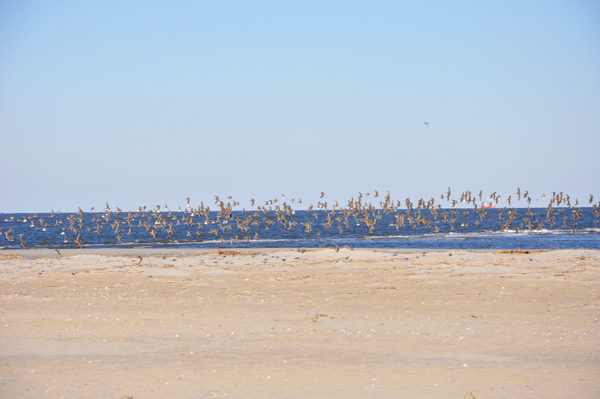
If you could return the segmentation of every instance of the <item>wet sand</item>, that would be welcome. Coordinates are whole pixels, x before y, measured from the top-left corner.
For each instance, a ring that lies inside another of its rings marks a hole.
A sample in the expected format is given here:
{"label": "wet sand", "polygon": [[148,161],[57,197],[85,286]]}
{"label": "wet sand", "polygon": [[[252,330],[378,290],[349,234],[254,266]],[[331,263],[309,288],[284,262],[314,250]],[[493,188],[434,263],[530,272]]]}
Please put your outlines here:
{"label": "wet sand", "polygon": [[0,358],[0,398],[210,398],[214,397],[273,398],[464,398],[468,392],[480,398],[599,398],[600,390],[600,250],[570,250],[517,253],[463,251],[349,250],[237,250],[233,253],[201,250],[85,250],[55,251],[44,250],[0,251]]}

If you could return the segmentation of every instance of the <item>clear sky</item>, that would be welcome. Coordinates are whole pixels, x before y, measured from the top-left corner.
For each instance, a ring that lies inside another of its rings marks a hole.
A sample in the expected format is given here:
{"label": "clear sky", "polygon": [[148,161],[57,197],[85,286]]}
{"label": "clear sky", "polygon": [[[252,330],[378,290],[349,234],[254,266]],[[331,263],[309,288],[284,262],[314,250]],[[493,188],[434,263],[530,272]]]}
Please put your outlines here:
{"label": "clear sky", "polygon": [[497,190],[505,199],[519,187],[536,197],[561,190],[586,203],[590,193],[600,198],[600,1],[434,1],[412,2],[388,1],[231,1],[129,2],[32,1],[0,2],[0,212],[39,212],[102,209],[106,203],[125,210],[168,204],[173,210],[185,205],[189,196],[193,205],[213,203],[213,196],[232,197],[248,209],[250,199],[299,198],[314,204],[323,190],[329,203],[348,200],[359,193],[390,192],[396,200],[438,197],[450,186],[455,194],[468,189],[488,195]]}

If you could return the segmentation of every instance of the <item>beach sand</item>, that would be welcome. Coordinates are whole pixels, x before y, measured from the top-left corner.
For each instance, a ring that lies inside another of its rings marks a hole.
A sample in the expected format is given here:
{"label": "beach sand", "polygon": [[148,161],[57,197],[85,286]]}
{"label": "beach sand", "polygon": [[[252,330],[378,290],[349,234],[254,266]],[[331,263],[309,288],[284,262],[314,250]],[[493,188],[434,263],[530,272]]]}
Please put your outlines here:
{"label": "beach sand", "polygon": [[576,250],[518,252],[371,250],[238,250],[231,252],[162,249],[106,250],[85,249],[60,251],[32,250],[0,251],[0,371],[0,397],[7,398],[286,398],[464,398],[467,392],[478,398],[600,398],[600,251]]}

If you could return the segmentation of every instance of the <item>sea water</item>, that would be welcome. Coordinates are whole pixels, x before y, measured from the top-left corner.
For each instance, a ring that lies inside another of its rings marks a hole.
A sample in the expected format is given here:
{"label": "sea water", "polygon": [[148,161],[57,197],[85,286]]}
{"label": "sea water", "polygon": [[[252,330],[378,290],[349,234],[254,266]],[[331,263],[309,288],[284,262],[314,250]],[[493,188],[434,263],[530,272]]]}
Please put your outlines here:
{"label": "sea water", "polygon": [[[600,231],[597,213],[592,207],[566,208],[535,208],[485,209],[485,215],[470,208],[437,209],[433,212],[427,209],[397,209],[390,211],[375,209],[352,212],[337,209],[334,214],[322,209],[314,211],[296,210],[291,212],[263,211],[234,211],[225,213],[213,211],[201,215],[193,212],[164,212],[152,211],[138,212],[68,213],[0,214],[0,249],[33,248],[98,248],[103,247],[126,248],[242,248],[246,247],[291,248],[341,247],[366,248],[495,249],[565,249],[569,248],[600,249]],[[514,218],[510,225],[505,225],[511,211]],[[403,227],[397,220],[404,217]],[[307,223],[312,227],[308,233]],[[331,223],[327,224],[329,214]]]}

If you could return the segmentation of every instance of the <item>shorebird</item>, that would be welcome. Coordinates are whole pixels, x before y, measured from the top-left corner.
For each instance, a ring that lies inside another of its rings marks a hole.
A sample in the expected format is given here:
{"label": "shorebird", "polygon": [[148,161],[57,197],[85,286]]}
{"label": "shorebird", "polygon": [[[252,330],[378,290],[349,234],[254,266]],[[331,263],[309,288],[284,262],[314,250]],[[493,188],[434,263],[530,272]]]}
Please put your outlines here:
{"label": "shorebird", "polygon": [[27,248],[27,246],[25,242],[24,242],[22,238],[23,234],[21,233],[19,234],[20,242],[20,246],[23,246],[26,250]]}
{"label": "shorebird", "polygon": [[[66,233],[67,229],[74,233],[74,242],[82,247],[81,231],[100,233],[106,227],[111,226],[110,230],[116,233],[127,231],[127,235],[135,234],[136,228],[144,229],[155,241],[165,233],[168,239],[173,239],[178,231],[186,225],[193,226],[198,225],[196,235],[200,236],[202,226],[212,224],[220,227],[226,240],[233,244],[243,238],[248,242],[252,236],[258,240],[258,228],[272,229],[270,234],[277,234],[276,228],[281,224],[284,228],[290,230],[303,225],[306,234],[311,234],[313,226],[316,235],[329,230],[338,230],[342,235],[344,227],[349,230],[352,216],[357,226],[363,225],[373,232],[376,224],[385,215],[396,217],[401,214],[402,201],[392,200],[389,191],[382,201],[374,205],[369,202],[361,202],[366,199],[379,197],[378,190],[364,196],[361,192],[356,202],[353,197],[346,207],[339,208],[337,200],[332,208],[328,209],[327,202],[318,201],[316,206],[310,205],[305,212],[309,212],[307,223],[302,223],[302,219],[289,221],[285,219],[295,213],[293,208],[284,202],[287,198],[283,193],[280,198],[266,201],[264,206],[259,205],[257,210],[246,215],[246,209],[241,210],[244,216],[235,216],[233,209],[241,204],[229,197],[230,202],[225,203],[215,196],[219,209],[215,212],[201,204],[197,210],[189,206],[190,202],[189,196],[183,215],[174,214],[165,203],[164,210],[158,205],[147,214],[146,207],[139,207],[136,214],[121,215],[122,210],[117,207],[115,212],[111,211],[108,203],[106,203],[106,214],[100,213],[91,216],[92,227],[84,222],[81,207],[77,213],[69,214],[63,220],[56,214],[56,227],[69,221],[70,226],[62,227],[63,243],[69,242]],[[414,205],[407,197],[406,206],[406,213],[394,223],[388,225],[398,228],[404,228],[404,219],[406,215],[412,229],[422,226],[429,228],[435,227],[434,233],[440,232],[438,218],[442,217],[446,226],[451,220],[450,231],[454,231],[456,218],[464,210],[442,210],[442,204],[436,204],[434,197],[427,201],[422,198]],[[440,199],[448,199],[449,206],[456,207],[462,203],[473,204],[474,220],[464,220],[457,223],[465,229],[472,225],[479,226],[492,221],[491,215],[486,214],[486,209],[480,206],[470,189],[463,192],[459,199],[451,200],[451,190],[448,186],[448,192],[441,195]],[[577,199],[573,198],[574,206],[571,206],[570,197],[562,192],[552,192],[552,198],[547,209],[546,220],[552,228],[557,213],[563,214],[563,209],[558,208],[563,202],[571,209],[579,206]],[[503,232],[513,228],[510,224],[519,223],[516,219],[516,210],[509,210],[506,220],[498,208],[498,219],[501,223]],[[532,212],[526,214],[525,228],[543,228],[543,221]],[[11,217],[10,221],[14,221],[35,227],[35,219],[38,215],[17,218]],[[515,195],[531,204],[533,199],[527,191],[518,189]],[[581,210],[574,209],[573,229],[579,226],[578,222],[581,217]],[[499,204],[501,196],[493,192],[487,202]],[[10,231],[0,232],[10,242],[18,241],[12,235],[12,226]],[[39,217],[40,229],[52,226]],[[315,225],[311,223],[312,216],[326,221]],[[211,229],[210,234],[222,239],[217,229]],[[234,235],[235,222],[242,233],[238,236]],[[192,231],[181,230],[181,234],[191,237]],[[302,202],[299,198],[290,200],[290,204]],[[20,240],[22,247],[28,248],[21,235]],[[594,196],[590,194],[588,203],[593,204]],[[195,216],[204,218],[194,223]],[[326,192],[322,191],[319,198],[324,198]],[[508,196],[508,206],[511,206],[511,196]],[[597,204],[592,214],[597,215]],[[514,230],[523,229],[523,223]],[[422,214],[428,209],[431,214]],[[482,201],[482,190],[478,196]],[[469,212],[464,208],[466,218]],[[251,199],[253,206],[256,200]],[[504,214],[508,210],[504,206]],[[555,212],[552,206],[557,206]],[[546,198],[543,193],[541,199]]]}

